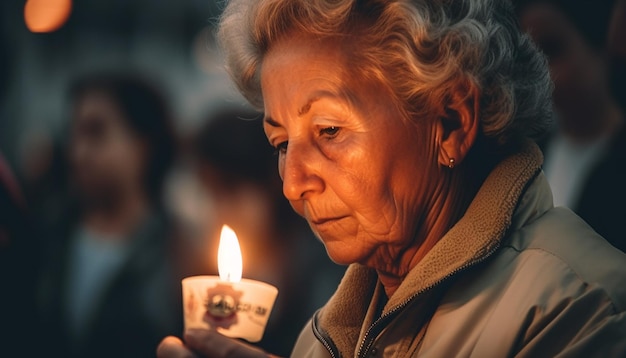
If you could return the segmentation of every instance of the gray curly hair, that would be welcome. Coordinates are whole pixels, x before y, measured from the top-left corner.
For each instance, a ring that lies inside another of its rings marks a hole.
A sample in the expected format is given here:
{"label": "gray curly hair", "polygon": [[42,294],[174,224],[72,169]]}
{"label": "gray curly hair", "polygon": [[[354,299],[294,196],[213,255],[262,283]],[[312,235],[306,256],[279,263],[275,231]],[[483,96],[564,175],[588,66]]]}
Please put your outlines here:
{"label": "gray curly hair", "polygon": [[252,105],[262,110],[263,100],[260,84],[260,67],[265,54],[280,39],[295,33],[309,35],[316,38],[347,37],[357,44],[357,50],[350,54],[360,74],[376,78],[390,88],[397,105],[409,119],[426,118],[445,113],[446,105],[455,100],[454,94],[474,87],[478,88],[480,95],[480,114],[482,135],[499,147],[517,143],[523,138],[536,138],[543,134],[552,119],[551,91],[552,87],[546,60],[527,36],[519,30],[512,6],[508,0],[230,0],[220,20],[218,38],[225,53],[228,70],[239,89]]}

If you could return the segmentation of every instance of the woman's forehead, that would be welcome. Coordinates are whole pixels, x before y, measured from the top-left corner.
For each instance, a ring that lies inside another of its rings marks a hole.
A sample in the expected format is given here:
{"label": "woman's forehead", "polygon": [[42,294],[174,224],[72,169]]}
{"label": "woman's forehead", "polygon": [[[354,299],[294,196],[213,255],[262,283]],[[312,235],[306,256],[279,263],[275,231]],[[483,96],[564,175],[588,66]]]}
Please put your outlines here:
{"label": "woman's forehead", "polygon": [[[264,57],[260,73],[261,85],[264,96],[271,92],[279,89],[283,90],[303,92],[311,92],[306,101],[314,100],[318,97],[350,97],[351,88],[350,81],[350,72],[347,67],[348,63],[347,57],[335,42],[322,43],[317,41],[311,43],[305,42],[290,41],[279,44]],[[300,105],[305,106],[306,102]]]}

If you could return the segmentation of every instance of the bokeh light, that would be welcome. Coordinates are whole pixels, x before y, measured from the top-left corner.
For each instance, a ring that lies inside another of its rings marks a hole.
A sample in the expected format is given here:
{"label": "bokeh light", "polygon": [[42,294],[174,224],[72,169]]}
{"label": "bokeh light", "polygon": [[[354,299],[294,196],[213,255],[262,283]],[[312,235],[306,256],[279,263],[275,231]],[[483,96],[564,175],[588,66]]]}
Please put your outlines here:
{"label": "bokeh light", "polygon": [[72,4],[72,0],[28,0],[25,5],[24,12],[24,17],[27,28],[32,32],[38,33],[42,33],[55,31],[65,24],[71,12]]}

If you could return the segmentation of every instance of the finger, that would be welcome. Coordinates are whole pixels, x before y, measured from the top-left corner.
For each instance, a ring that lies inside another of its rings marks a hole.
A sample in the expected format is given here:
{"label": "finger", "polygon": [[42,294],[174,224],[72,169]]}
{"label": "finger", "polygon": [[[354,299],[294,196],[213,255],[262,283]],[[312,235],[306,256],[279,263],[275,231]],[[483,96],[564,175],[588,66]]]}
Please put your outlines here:
{"label": "finger", "polygon": [[160,358],[198,358],[192,351],[185,347],[182,341],[176,337],[170,336],[165,338],[164,338],[157,348],[157,357]]}
{"label": "finger", "polygon": [[203,356],[215,358],[267,358],[268,354],[257,348],[251,346],[244,343],[224,336],[212,330],[205,330],[195,329],[193,330],[188,330],[185,335],[185,341],[188,346]]}

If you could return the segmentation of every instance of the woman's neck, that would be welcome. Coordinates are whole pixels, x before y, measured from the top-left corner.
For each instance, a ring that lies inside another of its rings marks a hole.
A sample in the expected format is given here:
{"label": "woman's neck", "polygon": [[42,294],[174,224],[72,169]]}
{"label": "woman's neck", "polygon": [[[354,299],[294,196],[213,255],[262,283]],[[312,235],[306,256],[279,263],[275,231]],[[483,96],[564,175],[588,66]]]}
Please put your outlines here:
{"label": "woman's neck", "polygon": [[[429,205],[422,218],[418,223],[417,231],[413,245],[407,248],[395,259],[392,270],[377,270],[379,279],[384,287],[387,297],[391,297],[399,287],[406,276],[431,250],[437,243],[464,214],[487,175],[493,167],[492,163],[487,164],[483,162],[475,165],[468,160],[466,164],[452,169],[444,168],[447,172],[437,185]],[[476,171],[471,173],[465,169],[469,167]],[[476,170],[479,166],[483,169]]]}

